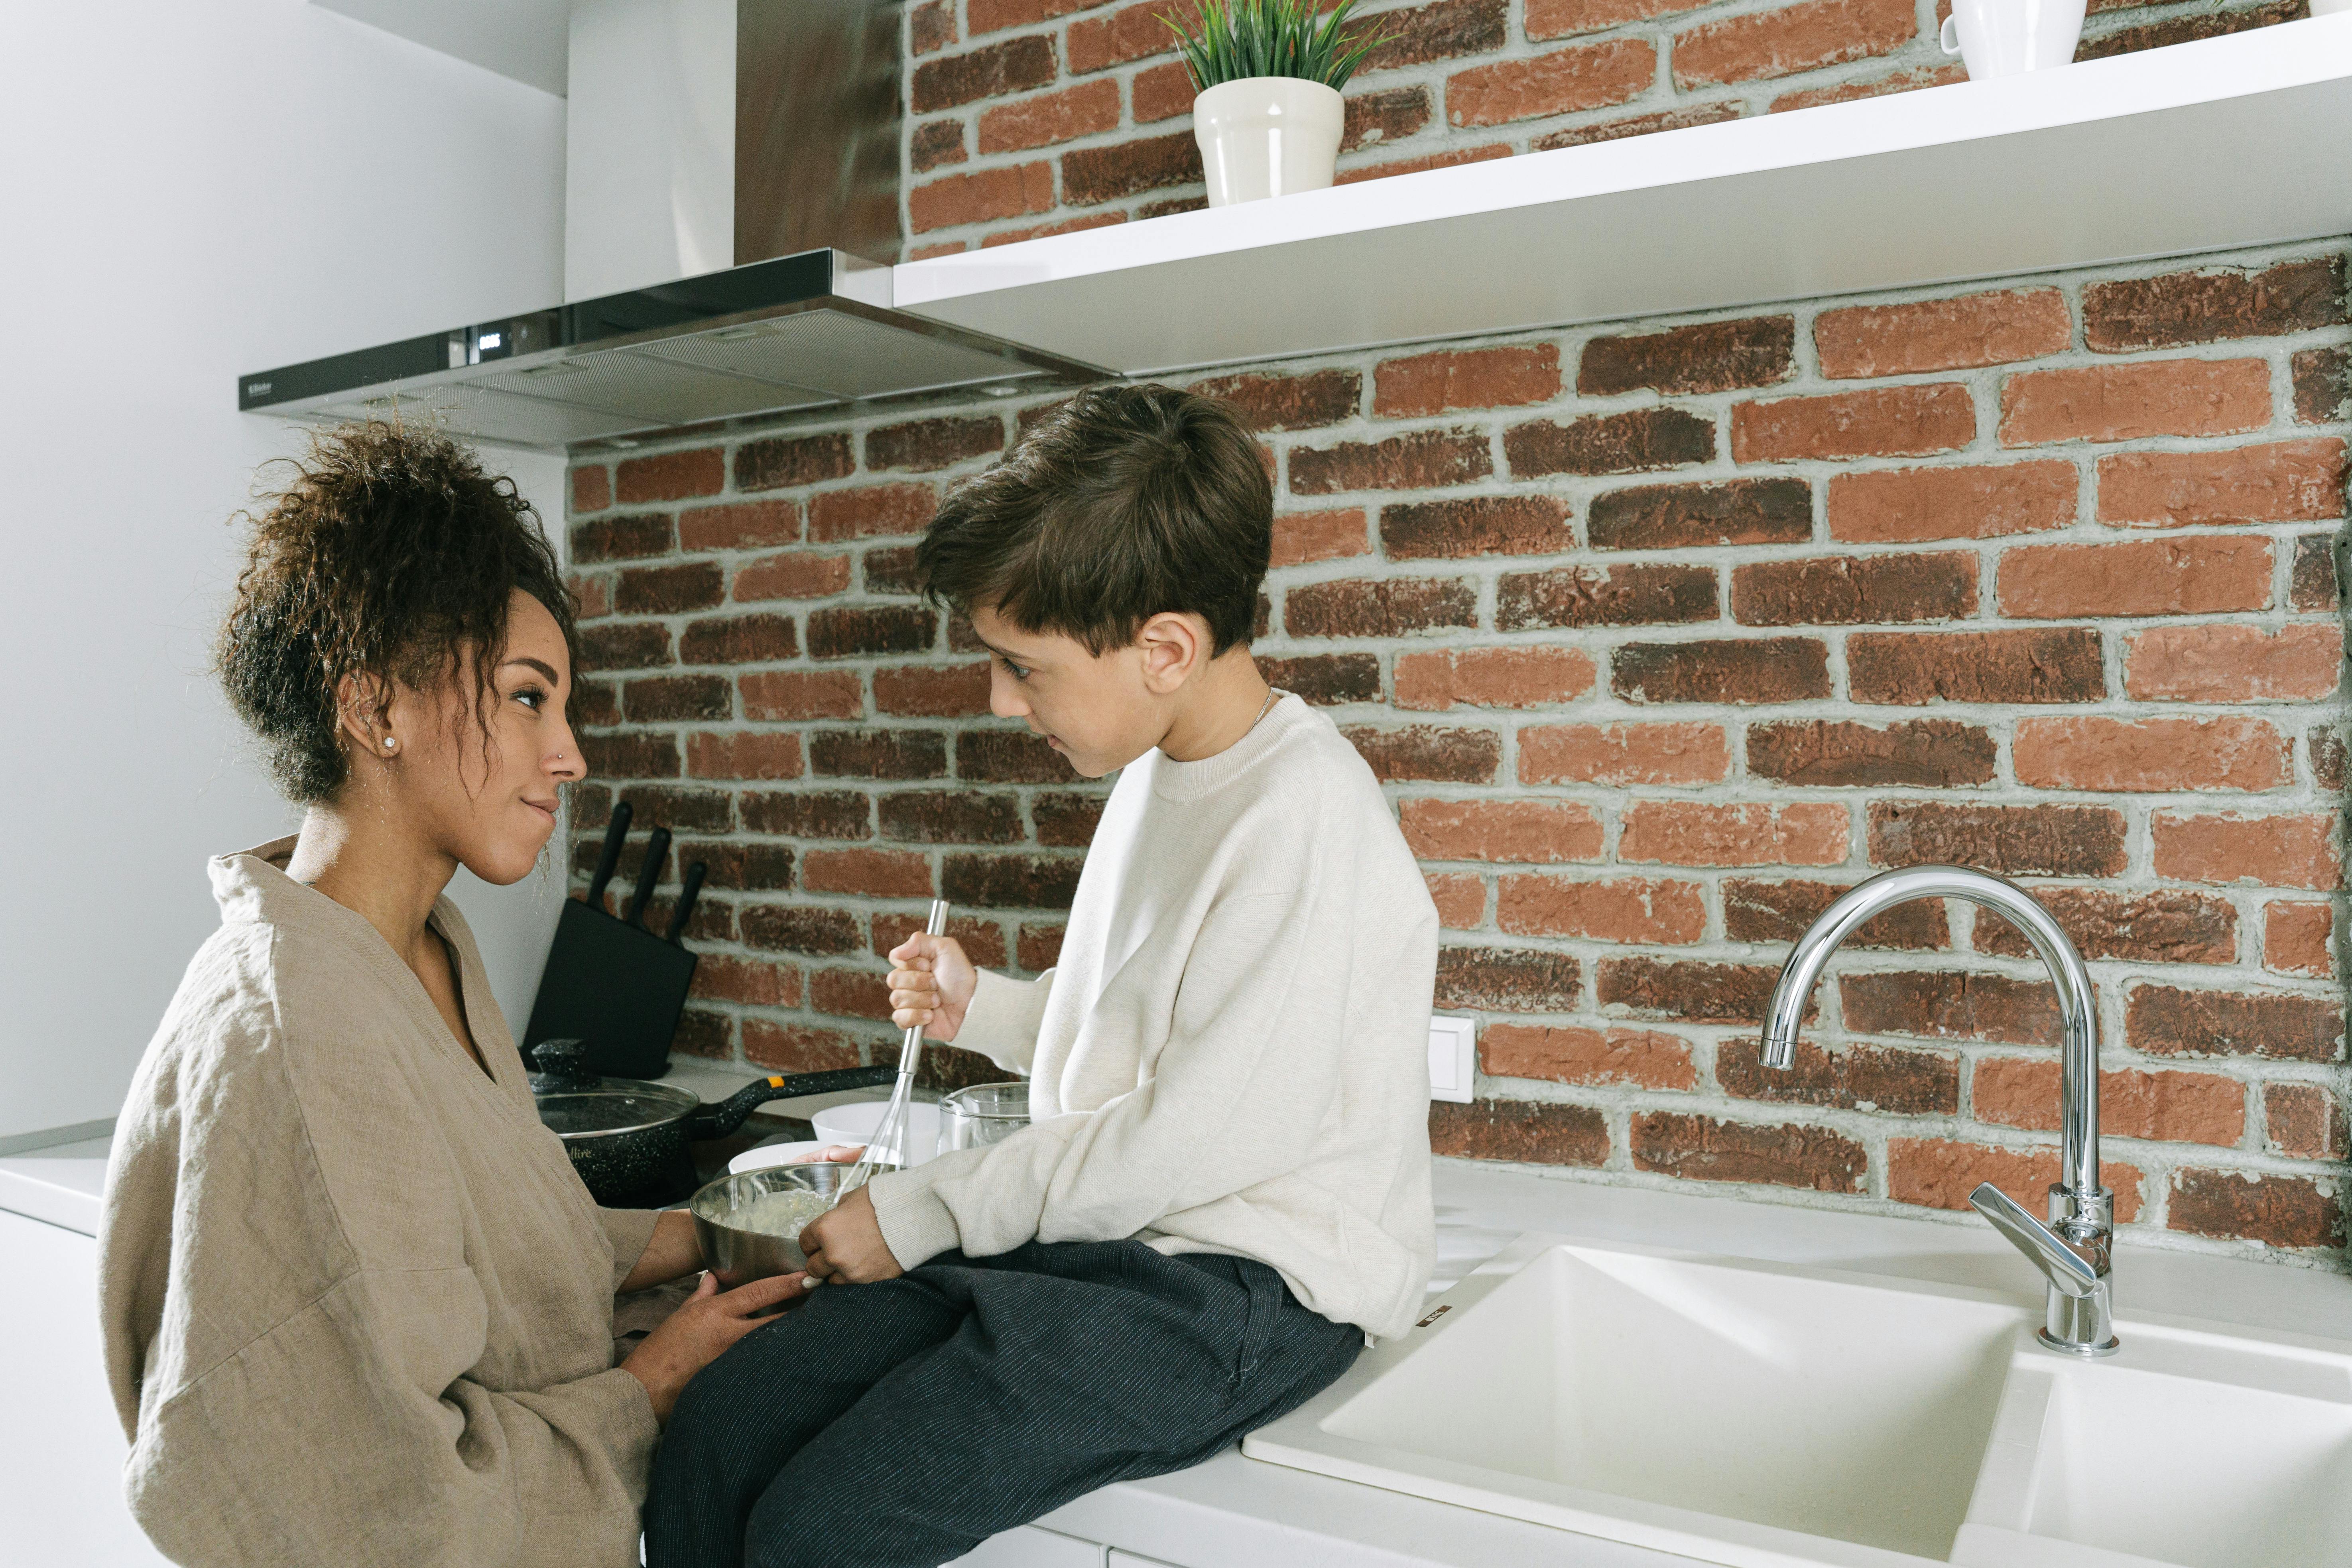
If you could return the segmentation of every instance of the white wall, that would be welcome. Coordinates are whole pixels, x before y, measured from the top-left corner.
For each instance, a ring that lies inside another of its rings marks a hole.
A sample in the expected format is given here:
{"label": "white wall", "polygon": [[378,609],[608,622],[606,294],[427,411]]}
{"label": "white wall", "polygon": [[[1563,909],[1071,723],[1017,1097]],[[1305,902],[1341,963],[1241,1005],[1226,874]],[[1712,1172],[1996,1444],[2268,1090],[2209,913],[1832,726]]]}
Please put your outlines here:
{"label": "white wall", "polygon": [[[107,5],[0,5],[0,310],[6,366],[0,395],[0,851],[11,893],[0,905],[0,1135],[110,1116],[189,955],[216,922],[204,860],[286,831],[292,819],[247,754],[206,673],[207,647],[237,561],[228,517],[247,497],[257,463],[294,445],[287,426],[235,411],[236,374],[549,304],[562,298],[564,101],[298,0],[108,0]],[[506,893],[463,889],[511,1015],[529,1002],[556,879],[535,879]],[[560,526],[561,461],[494,452]]]}

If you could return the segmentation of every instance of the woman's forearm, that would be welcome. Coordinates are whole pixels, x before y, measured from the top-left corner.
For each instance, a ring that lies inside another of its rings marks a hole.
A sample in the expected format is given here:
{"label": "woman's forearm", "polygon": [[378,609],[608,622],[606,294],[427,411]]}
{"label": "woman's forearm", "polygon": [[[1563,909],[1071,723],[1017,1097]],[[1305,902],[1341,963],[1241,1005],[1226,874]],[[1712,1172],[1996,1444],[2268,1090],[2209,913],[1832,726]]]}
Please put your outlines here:
{"label": "woman's forearm", "polygon": [[646,1247],[619,1288],[622,1294],[647,1289],[702,1269],[704,1263],[690,1216],[683,1211],[667,1211],[660,1215]]}

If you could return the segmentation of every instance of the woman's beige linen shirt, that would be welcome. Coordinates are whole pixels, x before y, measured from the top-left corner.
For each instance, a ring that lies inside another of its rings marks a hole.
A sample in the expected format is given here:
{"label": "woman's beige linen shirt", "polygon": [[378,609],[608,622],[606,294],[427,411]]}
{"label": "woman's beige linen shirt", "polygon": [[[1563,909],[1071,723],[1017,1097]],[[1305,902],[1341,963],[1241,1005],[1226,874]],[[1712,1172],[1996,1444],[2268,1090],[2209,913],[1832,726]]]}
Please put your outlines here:
{"label": "woman's beige linen shirt", "polygon": [[457,1043],[420,983],[365,919],[282,873],[291,838],[210,863],[223,924],[196,954],[137,1074],[114,1141],[100,1240],[100,1306],[109,1377],[131,1447],[125,1484],[134,1515],[167,1556],[199,1568],[497,1568],[530,1564],[616,1568],[637,1563],[638,1510],[657,1429],[645,1389],[614,1363],[614,1292],[651,1239],[654,1214],[597,1208],[535,1112],[520,1058],[491,996],[471,933],[446,897],[431,919],[457,956],[466,1014],[490,1077]]}

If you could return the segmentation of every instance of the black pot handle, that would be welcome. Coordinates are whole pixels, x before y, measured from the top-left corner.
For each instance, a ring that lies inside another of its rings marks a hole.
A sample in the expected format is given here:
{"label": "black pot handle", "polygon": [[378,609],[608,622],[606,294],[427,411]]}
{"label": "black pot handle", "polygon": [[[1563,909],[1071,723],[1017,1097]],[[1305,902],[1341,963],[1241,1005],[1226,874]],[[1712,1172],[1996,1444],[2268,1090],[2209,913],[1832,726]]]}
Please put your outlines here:
{"label": "black pot handle", "polygon": [[542,1079],[541,1088],[557,1092],[583,1092],[599,1088],[603,1079],[589,1062],[587,1043],[572,1037],[541,1040],[528,1052],[534,1070]]}
{"label": "black pot handle", "polygon": [[759,1105],[775,1100],[873,1087],[895,1081],[896,1066],[878,1065],[822,1072],[772,1076],[754,1082],[717,1104],[705,1106],[689,1116],[686,1134],[691,1141],[706,1141],[723,1137],[734,1131]]}

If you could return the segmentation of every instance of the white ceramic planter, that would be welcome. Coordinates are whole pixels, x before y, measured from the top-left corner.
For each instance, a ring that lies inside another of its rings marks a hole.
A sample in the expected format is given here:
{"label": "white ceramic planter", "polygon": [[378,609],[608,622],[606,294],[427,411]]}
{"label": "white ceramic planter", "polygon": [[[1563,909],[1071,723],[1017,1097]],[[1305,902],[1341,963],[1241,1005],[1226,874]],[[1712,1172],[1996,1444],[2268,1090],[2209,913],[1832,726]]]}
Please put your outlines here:
{"label": "white ceramic planter", "polygon": [[1210,205],[1220,206],[1331,185],[1344,120],[1342,94],[1328,86],[1297,78],[1260,77],[1219,83],[1197,95],[1194,104],[1195,137],[1202,157]]}

